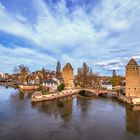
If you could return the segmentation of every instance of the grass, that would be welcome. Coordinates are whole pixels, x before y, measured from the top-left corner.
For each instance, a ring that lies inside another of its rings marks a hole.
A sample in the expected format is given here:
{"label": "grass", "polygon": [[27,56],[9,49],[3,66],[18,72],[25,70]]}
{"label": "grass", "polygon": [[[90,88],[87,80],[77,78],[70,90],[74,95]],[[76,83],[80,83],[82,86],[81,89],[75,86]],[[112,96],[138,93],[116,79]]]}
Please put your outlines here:
{"label": "grass", "polygon": [[42,91],[42,95],[50,94],[49,93],[49,91],[45,90],[46,91]]}

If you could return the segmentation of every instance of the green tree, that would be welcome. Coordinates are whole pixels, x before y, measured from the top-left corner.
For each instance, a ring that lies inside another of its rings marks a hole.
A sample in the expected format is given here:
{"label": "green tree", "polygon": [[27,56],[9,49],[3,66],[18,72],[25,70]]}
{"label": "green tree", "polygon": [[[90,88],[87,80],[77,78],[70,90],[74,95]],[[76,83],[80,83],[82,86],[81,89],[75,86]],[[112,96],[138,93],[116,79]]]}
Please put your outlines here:
{"label": "green tree", "polygon": [[64,90],[65,87],[63,83],[62,83],[57,87],[57,91],[62,92],[60,91]]}
{"label": "green tree", "polygon": [[111,82],[113,87],[118,86],[122,84],[123,77],[119,76],[114,76],[110,79],[110,83]]}

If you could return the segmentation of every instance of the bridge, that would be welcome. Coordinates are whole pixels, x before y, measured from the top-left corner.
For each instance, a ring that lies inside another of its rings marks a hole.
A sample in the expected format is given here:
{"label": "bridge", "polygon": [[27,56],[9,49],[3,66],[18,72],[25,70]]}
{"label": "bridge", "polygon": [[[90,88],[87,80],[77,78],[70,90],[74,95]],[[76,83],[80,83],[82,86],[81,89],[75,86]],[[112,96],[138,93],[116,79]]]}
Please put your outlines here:
{"label": "bridge", "polygon": [[4,78],[4,74],[0,72],[0,78]]}
{"label": "bridge", "polygon": [[16,82],[12,80],[8,80],[7,78],[7,80],[3,79],[0,79],[0,85],[5,86],[13,86]]}
{"label": "bridge", "polygon": [[53,93],[55,94],[51,94],[41,95],[43,94],[39,91],[40,92],[36,92],[32,95],[31,100],[31,102],[35,102],[46,101],[52,100],[60,98],[70,97],[74,95],[78,94],[82,91],[87,91],[92,93],[92,95],[96,95],[97,96],[101,94],[106,94],[115,95],[115,97],[117,97],[117,93],[116,91],[104,90],[88,89],[89,88],[85,89],[87,88],[83,88],[79,89],[75,89],[65,90],[61,92]]}
{"label": "bridge", "polygon": [[98,89],[85,88],[81,88],[79,89],[75,89],[75,92],[80,93],[80,92],[85,91],[90,92],[92,94],[97,96],[102,95],[108,95],[106,94],[111,95],[117,96],[118,95],[118,91],[112,90]]}

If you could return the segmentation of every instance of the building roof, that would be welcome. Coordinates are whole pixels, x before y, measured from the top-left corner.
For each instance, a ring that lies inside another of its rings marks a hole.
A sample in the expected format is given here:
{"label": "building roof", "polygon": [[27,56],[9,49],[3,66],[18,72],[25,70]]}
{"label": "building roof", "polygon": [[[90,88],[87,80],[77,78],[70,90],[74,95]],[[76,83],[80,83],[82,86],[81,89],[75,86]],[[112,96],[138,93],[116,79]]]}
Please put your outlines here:
{"label": "building roof", "polygon": [[135,59],[130,59],[130,60],[127,65],[128,66],[138,66],[137,61],[136,63]]}
{"label": "building roof", "polygon": [[45,83],[52,84],[56,84],[58,83],[54,80],[52,79],[48,79],[43,82]]}
{"label": "building roof", "polygon": [[69,69],[73,70],[72,65],[69,63],[67,63],[64,67],[63,69]]}

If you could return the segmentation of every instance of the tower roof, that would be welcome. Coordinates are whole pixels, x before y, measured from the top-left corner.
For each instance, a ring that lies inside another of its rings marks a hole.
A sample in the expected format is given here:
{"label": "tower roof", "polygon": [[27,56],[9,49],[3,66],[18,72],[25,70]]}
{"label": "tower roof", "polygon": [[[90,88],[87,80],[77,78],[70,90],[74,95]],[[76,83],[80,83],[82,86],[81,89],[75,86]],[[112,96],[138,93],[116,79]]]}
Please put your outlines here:
{"label": "tower roof", "polygon": [[63,69],[72,69],[73,71],[72,65],[69,63],[67,63],[64,67]]}
{"label": "tower roof", "polygon": [[132,66],[132,67],[137,66],[138,66],[137,61],[136,63],[135,59],[130,59],[130,60],[127,65],[127,67]]}

